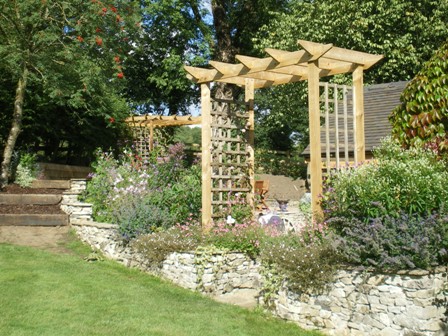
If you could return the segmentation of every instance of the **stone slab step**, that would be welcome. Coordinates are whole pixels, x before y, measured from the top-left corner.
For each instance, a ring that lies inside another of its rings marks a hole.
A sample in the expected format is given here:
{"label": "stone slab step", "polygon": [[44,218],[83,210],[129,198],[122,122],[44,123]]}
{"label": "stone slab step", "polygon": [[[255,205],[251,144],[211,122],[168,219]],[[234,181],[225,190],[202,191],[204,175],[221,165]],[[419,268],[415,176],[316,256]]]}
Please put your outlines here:
{"label": "stone slab step", "polygon": [[67,226],[69,223],[68,219],[68,215],[64,214],[0,214],[0,226]]}
{"label": "stone slab step", "polygon": [[31,185],[31,188],[42,188],[61,189],[69,189],[70,187],[70,180],[34,180]]}
{"label": "stone slab step", "polygon": [[54,205],[60,203],[62,199],[62,195],[48,194],[0,194],[0,205],[22,205],[26,204],[47,205]]}

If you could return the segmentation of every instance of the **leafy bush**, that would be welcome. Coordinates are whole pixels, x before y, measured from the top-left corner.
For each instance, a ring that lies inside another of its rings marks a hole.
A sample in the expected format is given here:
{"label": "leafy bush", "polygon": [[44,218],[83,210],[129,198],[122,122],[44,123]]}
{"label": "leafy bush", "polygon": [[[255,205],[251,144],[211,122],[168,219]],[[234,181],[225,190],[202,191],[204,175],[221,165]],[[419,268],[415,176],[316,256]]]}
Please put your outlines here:
{"label": "leafy bush", "polygon": [[167,230],[139,236],[139,237],[132,242],[133,248],[145,257],[149,262],[159,264],[163,262],[170,253],[177,252],[188,252],[196,250],[200,244],[201,238],[201,226],[196,222],[192,221],[189,225],[177,225],[172,227]]}
{"label": "leafy bush", "polygon": [[368,221],[361,221],[357,219],[333,218],[328,222],[341,228],[341,233],[335,239],[340,254],[345,261],[354,264],[372,266],[381,269],[402,269],[425,268],[445,263],[448,259],[448,214],[433,214],[425,217],[413,216],[403,213],[398,217],[387,216],[380,218],[375,218]]}
{"label": "leafy bush", "polygon": [[306,178],[306,173],[307,167],[304,158],[293,152],[289,153],[276,151],[273,150],[257,149],[255,155],[255,169],[258,174],[263,174],[284,175],[295,179],[300,178]]}
{"label": "leafy bush", "polygon": [[266,267],[280,275],[282,280],[287,280],[289,288],[303,292],[316,292],[322,290],[333,278],[336,267],[336,254],[326,234],[326,228],[320,225],[306,227],[298,234],[285,235],[262,226],[254,222],[232,225],[222,222],[216,223],[210,232],[206,234],[202,233],[199,223],[195,221],[191,221],[186,224],[174,226],[168,230],[140,236],[133,243],[133,247],[150,261],[161,263],[171,252],[197,251],[212,247],[224,251],[236,251],[245,253],[254,258],[258,256]]}
{"label": "leafy bush", "polygon": [[327,234],[327,230],[325,226],[315,224],[304,227],[301,232],[296,235],[289,235],[270,238],[265,240],[262,247],[260,256],[263,263],[272,266],[278,273],[283,275],[289,288],[301,293],[318,293],[325,289],[328,283],[332,281],[336,270],[337,261],[337,257],[330,238]]}
{"label": "leafy bush", "polygon": [[438,160],[437,156],[432,151],[420,148],[403,149],[389,138],[384,140],[379,148],[374,151],[376,162],[362,165],[354,169],[348,169],[335,172],[325,181],[322,205],[326,218],[336,217],[355,218],[363,220],[386,216],[398,217],[403,212],[410,214],[426,215],[443,207],[448,208],[448,189],[446,185],[448,178],[448,172],[443,162]]}
{"label": "leafy bush", "polygon": [[204,243],[208,245],[212,245],[216,247],[233,251],[239,251],[247,254],[252,257],[254,257],[258,255],[260,251],[260,244],[263,239],[269,232],[264,231],[262,227],[257,222],[249,221],[241,224],[228,224],[224,222],[219,222],[215,224],[210,233],[203,238]]}
{"label": "leafy bush", "polygon": [[146,163],[129,149],[125,149],[118,159],[114,158],[112,154],[99,151],[94,165],[95,173],[89,182],[83,199],[93,204],[94,219],[118,224],[124,238],[132,238],[140,234],[154,231],[159,228],[166,228],[185,221],[188,217],[199,218],[201,202],[200,173],[199,167],[195,165],[187,168],[184,158],[182,145],[178,144],[170,146],[165,156],[160,156],[161,152],[154,151],[152,156]]}
{"label": "leafy bush", "polygon": [[24,152],[19,154],[20,158],[16,169],[15,176],[15,182],[24,188],[29,187],[39,174],[39,167],[36,161],[38,155],[30,153]]}

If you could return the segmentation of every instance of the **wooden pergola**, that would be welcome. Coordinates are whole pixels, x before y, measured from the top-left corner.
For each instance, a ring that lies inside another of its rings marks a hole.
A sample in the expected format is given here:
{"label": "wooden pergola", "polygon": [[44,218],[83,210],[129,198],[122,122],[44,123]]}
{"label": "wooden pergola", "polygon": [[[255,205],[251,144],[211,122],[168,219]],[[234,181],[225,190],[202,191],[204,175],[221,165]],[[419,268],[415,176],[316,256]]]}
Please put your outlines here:
{"label": "wooden pergola", "polygon": [[150,115],[144,115],[140,116],[132,116],[125,119],[125,122],[133,129],[149,129],[149,149],[153,151],[154,145],[154,129],[157,127],[176,126],[197,125],[201,124],[202,117],[184,116],[172,116]]}
{"label": "wooden pergola", "polygon": [[[222,112],[217,115],[212,109],[212,101],[210,83],[219,82],[239,85],[245,88],[245,106],[247,114],[244,125],[247,143],[244,149],[247,155],[248,179],[250,184],[248,190],[253,200],[254,184],[254,90],[261,88],[307,80],[308,86],[309,122],[311,155],[310,160],[312,208],[314,216],[320,214],[319,196],[322,192],[322,171],[320,129],[321,122],[320,105],[320,78],[337,74],[352,73],[353,91],[355,150],[357,161],[362,162],[365,158],[364,128],[363,77],[363,72],[379,61],[383,56],[335,47],[331,44],[323,44],[301,40],[297,43],[304,49],[291,52],[269,48],[265,50],[269,57],[259,58],[240,55],[235,56],[240,64],[233,64],[211,61],[209,69],[185,66],[187,72],[190,79],[201,85],[202,143],[202,224],[205,230],[209,229],[212,224],[212,204],[219,201],[213,200],[212,169],[212,155],[215,148],[213,144],[215,137],[212,130],[216,123],[220,120],[216,116],[222,116]],[[233,184],[229,181],[228,188],[214,188],[218,190],[230,190]],[[222,146],[217,149],[225,153],[234,151],[228,150],[224,151]],[[227,134],[220,138],[232,141]],[[230,181],[234,177],[229,174],[226,178]],[[217,165],[225,165],[220,160]]]}

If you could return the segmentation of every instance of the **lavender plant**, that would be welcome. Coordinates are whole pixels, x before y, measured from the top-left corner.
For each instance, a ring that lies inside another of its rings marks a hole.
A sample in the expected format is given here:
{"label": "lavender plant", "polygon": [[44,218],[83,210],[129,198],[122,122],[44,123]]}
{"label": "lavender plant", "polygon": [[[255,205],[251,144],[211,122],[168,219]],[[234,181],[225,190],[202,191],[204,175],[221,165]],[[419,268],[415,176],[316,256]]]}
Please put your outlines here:
{"label": "lavender plant", "polygon": [[402,213],[397,217],[387,216],[363,221],[356,219],[334,218],[329,221],[330,225],[337,225],[342,228],[340,234],[334,237],[339,253],[344,261],[354,264],[374,267],[378,269],[403,269],[426,268],[446,263],[448,259],[448,215],[444,213],[436,213],[423,217]]}

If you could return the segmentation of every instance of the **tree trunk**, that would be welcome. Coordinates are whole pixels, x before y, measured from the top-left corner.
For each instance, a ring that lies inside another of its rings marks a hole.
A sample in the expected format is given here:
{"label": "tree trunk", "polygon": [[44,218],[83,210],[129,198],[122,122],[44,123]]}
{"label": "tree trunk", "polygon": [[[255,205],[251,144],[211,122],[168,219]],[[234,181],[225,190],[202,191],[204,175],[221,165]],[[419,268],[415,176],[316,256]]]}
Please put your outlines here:
{"label": "tree trunk", "polygon": [[[216,43],[214,51],[214,59],[221,62],[230,63],[234,63],[236,52],[232,42],[231,30],[228,13],[231,8],[228,8],[229,4],[227,0],[214,0],[212,3],[213,22],[216,36]],[[214,94],[215,98],[229,99],[233,99],[235,95],[233,86],[228,84],[217,82]]]}
{"label": "tree trunk", "polygon": [[16,141],[21,131],[22,126],[23,114],[23,105],[25,93],[29,71],[26,65],[24,65],[21,77],[19,79],[17,84],[13,116],[11,127],[7,141],[4,149],[3,158],[1,165],[0,187],[3,187],[8,184],[11,177],[11,161],[13,152],[15,147]]}

